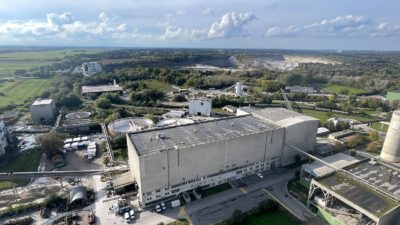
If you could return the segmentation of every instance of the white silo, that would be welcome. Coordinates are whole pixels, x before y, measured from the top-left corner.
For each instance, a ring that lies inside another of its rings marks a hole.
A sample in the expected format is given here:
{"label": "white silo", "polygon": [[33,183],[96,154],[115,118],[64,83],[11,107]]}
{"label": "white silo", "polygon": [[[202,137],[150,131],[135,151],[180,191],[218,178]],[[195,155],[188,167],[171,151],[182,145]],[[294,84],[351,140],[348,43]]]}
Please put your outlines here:
{"label": "white silo", "polygon": [[238,96],[243,96],[243,84],[241,82],[237,82],[235,88],[235,95]]}
{"label": "white silo", "polygon": [[399,162],[400,160],[400,111],[396,109],[393,113],[389,127],[387,133],[383,147],[380,156],[383,160],[391,162]]}

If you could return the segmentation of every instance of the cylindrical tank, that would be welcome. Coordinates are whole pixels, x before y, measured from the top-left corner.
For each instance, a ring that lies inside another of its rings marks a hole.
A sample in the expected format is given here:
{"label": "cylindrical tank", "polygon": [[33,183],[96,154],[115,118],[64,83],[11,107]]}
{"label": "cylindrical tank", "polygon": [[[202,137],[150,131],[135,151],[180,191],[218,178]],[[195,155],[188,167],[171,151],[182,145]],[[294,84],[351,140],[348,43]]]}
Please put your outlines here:
{"label": "cylindrical tank", "polygon": [[389,127],[387,133],[381,153],[380,158],[386,161],[393,162],[399,162],[400,160],[400,111],[396,109],[393,113]]}
{"label": "cylindrical tank", "polygon": [[152,120],[146,118],[136,117],[132,117],[130,118],[125,118],[116,120],[108,124],[108,130],[111,136],[115,136],[114,137],[118,135],[125,134],[126,132],[130,132],[137,131],[149,128],[153,126],[154,124]]}

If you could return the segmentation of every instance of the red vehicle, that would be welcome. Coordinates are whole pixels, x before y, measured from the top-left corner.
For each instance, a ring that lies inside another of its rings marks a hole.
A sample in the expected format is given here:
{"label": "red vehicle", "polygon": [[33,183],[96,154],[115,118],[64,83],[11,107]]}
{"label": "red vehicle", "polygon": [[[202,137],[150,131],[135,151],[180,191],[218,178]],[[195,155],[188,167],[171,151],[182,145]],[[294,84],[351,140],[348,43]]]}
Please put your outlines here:
{"label": "red vehicle", "polygon": [[95,215],[93,211],[91,211],[88,216],[87,219],[88,223],[90,224],[94,224],[95,222]]}

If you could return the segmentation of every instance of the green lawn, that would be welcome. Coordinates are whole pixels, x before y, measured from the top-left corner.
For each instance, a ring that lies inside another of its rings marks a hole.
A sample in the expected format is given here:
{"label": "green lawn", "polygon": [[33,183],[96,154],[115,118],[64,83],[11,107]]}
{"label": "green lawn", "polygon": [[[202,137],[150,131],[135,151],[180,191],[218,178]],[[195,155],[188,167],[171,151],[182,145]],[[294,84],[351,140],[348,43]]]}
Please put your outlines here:
{"label": "green lawn", "polygon": [[47,65],[55,62],[59,62],[63,60],[67,56],[79,54],[91,54],[100,52],[105,50],[99,49],[64,49],[60,50],[50,50],[24,51],[6,52],[0,53],[0,77],[13,76],[16,69],[30,69],[34,67]]}
{"label": "green lawn", "polygon": [[388,128],[388,125],[379,123],[380,122],[374,122],[376,123],[372,123],[371,128],[372,128],[379,131],[386,132],[387,132]]}
{"label": "green lawn", "polygon": [[146,84],[149,88],[167,92],[170,91],[174,90],[171,85],[165,82],[163,82],[156,80],[144,80],[140,82],[142,82]]}
{"label": "green lawn", "polygon": [[300,225],[301,223],[292,216],[286,212],[284,211],[278,210],[276,211],[275,211],[260,215],[252,217],[251,217],[242,225]]}
{"label": "green lawn", "polygon": [[[310,116],[319,119],[321,122],[322,123],[326,122],[330,117],[327,112],[313,110],[307,109],[302,109],[302,113],[308,116]],[[362,116],[360,115],[345,115],[334,113],[333,112],[331,117],[337,117],[348,118],[357,120],[361,122],[368,122],[374,120],[375,118],[369,115]]]}
{"label": "green lawn", "polygon": [[342,94],[341,92],[344,90],[348,90],[348,94],[351,95],[355,95],[365,93],[366,91],[362,89],[346,86],[331,84],[327,84],[329,85],[324,85],[323,89],[331,93]]}
{"label": "green lawn", "polygon": [[6,82],[0,83],[0,92],[6,96],[0,96],[0,106],[4,106],[13,103],[18,105],[23,104],[25,100],[29,98],[38,96],[42,93],[50,86],[51,80],[47,79],[18,79],[13,82]]}
{"label": "green lawn", "polygon": [[200,194],[204,197],[212,195],[223,191],[231,189],[233,187],[228,183],[224,183],[213,187],[201,190]]}
{"label": "green lawn", "polygon": [[[16,172],[33,171],[37,171],[42,155],[42,151],[36,149],[31,150],[27,150],[22,152],[14,157],[9,157],[5,156],[1,159],[2,163],[0,167],[0,172],[9,172],[11,171]],[[0,181],[0,190],[7,189],[12,187],[12,183],[10,181],[6,181],[2,180],[4,181]],[[22,179],[20,180],[14,180],[15,184],[18,186],[27,184],[29,181],[29,179]]]}

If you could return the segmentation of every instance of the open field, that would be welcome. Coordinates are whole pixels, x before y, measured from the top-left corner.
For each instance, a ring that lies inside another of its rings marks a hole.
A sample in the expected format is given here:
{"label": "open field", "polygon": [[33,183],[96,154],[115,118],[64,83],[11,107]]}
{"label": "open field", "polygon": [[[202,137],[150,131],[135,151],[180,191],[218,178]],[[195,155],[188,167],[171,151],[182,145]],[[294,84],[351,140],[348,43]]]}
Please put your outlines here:
{"label": "open field", "polygon": [[0,106],[4,106],[8,104],[13,103],[18,105],[24,103],[24,101],[30,97],[34,97],[39,95],[45,91],[49,86],[52,80],[46,79],[18,79],[13,82],[8,82],[0,83],[0,92],[5,95],[0,97]]}
{"label": "open field", "polygon": [[[0,167],[0,172],[4,172],[13,171],[17,172],[32,171],[37,171],[38,166],[40,162],[42,155],[42,151],[41,151],[37,149],[32,149],[34,150],[27,150],[22,152],[15,157],[5,158],[6,156],[2,159],[3,163]],[[12,183],[11,182],[7,180],[8,181],[0,181],[0,190],[7,189],[12,187]],[[23,179],[21,180],[14,180],[14,181],[17,186],[24,185],[29,182],[29,179]]]}
{"label": "open field", "polygon": [[0,53],[0,77],[14,76],[14,71],[17,69],[30,69],[34,67],[47,65],[53,63],[63,61],[64,57],[79,54],[87,54],[98,53],[104,50],[98,49],[64,49],[62,50],[44,50],[26,51],[4,52]]}
{"label": "open field", "polygon": [[286,212],[285,211],[277,210],[279,211],[275,211],[260,215],[248,218],[245,223],[242,224],[244,225],[294,225],[298,225],[302,224]]}
{"label": "open field", "polygon": [[387,132],[389,126],[385,124],[382,124],[378,122],[374,123],[371,124],[371,128],[372,128],[379,131],[386,132]]}
{"label": "open field", "polygon": [[310,116],[319,119],[321,122],[322,123],[326,122],[330,117],[337,117],[348,118],[357,120],[361,122],[368,122],[374,120],[375,118],[369,115],[364,116],[358,115],[345,115],[334,113],[332,113],[332,116],[328,116],[328,114],[327,112],[312,110],[306,109],[302,109],[302,113],[308,116]]}
{"label": "open field", "polygon": [[356,95],[365,93],[366,91],[362,89],[346,86],[330,84],[324,86],[323,89],[331,93],[342,94],[343,90],[344,91],[346,90],[349,92],[347,93],[343,93],[344,94]]}

